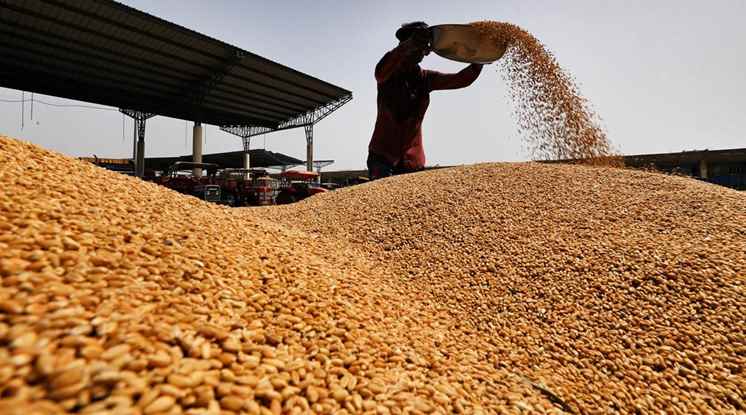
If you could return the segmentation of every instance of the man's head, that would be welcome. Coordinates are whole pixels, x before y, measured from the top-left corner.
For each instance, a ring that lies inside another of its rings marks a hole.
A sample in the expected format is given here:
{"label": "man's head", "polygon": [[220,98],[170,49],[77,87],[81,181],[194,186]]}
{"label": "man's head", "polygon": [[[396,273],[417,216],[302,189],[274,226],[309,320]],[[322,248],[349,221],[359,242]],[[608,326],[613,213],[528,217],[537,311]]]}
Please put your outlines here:
{"label": "man's head", "polygon": [[424,22],[414,22],[404,24],[396,31],[395,36],[400,42],[400,44],[406,42],[410,47],[410,53],[408,57],[408,63],[415,65],[420,63],[424,57],[429,54],[429,45],[430,37],[429,26]]}
{"label": "man's head", "polygon": [[415,33],[424,31],[428,31],[429,25],[424,22],[419,21],[417,22],[405,23],[397,30],[395,34],[396,38],[400,41],[404,41],[410,38]]}

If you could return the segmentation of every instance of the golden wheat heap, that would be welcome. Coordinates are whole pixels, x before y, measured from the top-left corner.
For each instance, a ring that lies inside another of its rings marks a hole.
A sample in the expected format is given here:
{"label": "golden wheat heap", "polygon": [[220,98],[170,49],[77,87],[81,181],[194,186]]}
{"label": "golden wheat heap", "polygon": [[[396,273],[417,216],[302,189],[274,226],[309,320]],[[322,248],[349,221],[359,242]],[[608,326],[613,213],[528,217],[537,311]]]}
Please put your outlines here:
{"label": "golden wheat heap", "polygon": [[0,139],[0,413],[199,414],[363,413],[382,414],[541,412],[615,412],[724,413],[744,410],[746,235],[746,197],[741,193],[685,179],[616,169],[534,164],[491,164],[426,172],[327,193],[287,207],[227,209],[8,138]]}

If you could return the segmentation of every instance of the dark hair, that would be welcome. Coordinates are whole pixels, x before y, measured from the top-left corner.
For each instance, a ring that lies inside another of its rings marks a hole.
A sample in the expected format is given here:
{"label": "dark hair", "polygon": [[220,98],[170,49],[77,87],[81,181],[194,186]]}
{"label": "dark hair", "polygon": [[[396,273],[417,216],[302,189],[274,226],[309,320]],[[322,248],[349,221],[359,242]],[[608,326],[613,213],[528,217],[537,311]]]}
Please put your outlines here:
{"label": "dark hair", "polygon": [[425,29],[429,28],[429,25],[421,21],[416,21],[418,22],[405,23],[396,31],[395,36],[399,41],[403,41],[409,38],[413,34],[415,30],[420,29]]}

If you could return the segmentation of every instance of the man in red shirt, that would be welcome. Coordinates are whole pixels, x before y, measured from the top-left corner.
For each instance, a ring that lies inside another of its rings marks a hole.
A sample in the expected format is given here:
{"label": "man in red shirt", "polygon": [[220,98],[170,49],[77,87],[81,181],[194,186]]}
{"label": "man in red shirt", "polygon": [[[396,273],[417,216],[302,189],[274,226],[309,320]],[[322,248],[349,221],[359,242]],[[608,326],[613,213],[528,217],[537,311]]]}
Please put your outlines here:
{"label": "man in red shirt", "polygon": [[397,174],[413,172],[425,169],[425,156],[422,141],[421,125],[429,104],[431,91],[463,88],[472,84],[481,73],[482,65],[473,64],[457,73],[446,74],[431,70],[422,69],[419,64],[429,52],[430,35],[427,24],[421,21],[402,25],[396,33],[399,45],[384,55],[375,68],[375,76],[378,88],[377,106],[378,110],[375,128],[370,142],[367,162],[370,180]]}

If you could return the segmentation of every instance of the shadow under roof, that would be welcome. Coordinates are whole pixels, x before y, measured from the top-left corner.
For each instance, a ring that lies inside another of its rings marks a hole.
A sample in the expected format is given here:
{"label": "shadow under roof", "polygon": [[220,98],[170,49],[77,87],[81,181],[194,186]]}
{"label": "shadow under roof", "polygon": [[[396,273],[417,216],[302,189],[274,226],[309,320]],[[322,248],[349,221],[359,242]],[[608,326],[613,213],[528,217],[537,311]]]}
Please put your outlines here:
{"label": "shadow under roof", "polygon": [[351,99],[352,92],[239,48],[119,3],[107,0],[0,0],[0,57],[0,86],[222,126],[251,126],[269,130],[315,122],[314,114],[326,115]]}
{"label": "shadow under roof", "polygon": [[[293,166],[302,165],[304,162],[293,157],[280,153],[273,152],[262,149],[249,150],[252,168],[264,168],[278,166]],[[218,164],[222,168],[243,168],[245,151],[233,151],[229,152],[208,154],[202,155],[202,162]],[[185,156],[163,157],[146,158],[146,164],[148,169],[166,171],[169,166],[178,161],[185,162],[192,162],[192,155],[183,155]]]}

